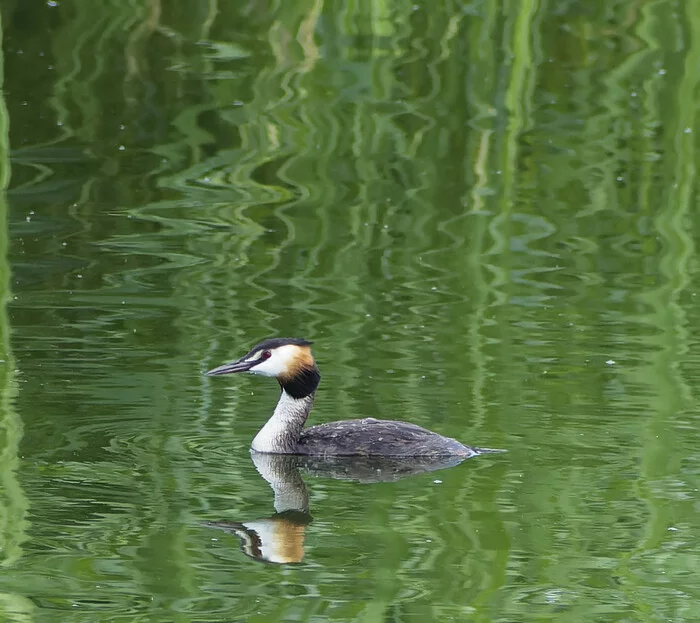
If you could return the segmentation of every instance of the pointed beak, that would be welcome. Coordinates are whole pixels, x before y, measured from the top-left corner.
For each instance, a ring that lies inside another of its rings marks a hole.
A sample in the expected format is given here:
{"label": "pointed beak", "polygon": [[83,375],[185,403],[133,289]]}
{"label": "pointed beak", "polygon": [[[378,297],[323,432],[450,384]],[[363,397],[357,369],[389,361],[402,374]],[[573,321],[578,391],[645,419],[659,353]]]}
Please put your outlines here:
{"label": "pointed beak", "polygon": [[211,376],[249,371],[257,362],[248,362],[241,359],[231,363],[224,364],[206,372],[206,375]]}

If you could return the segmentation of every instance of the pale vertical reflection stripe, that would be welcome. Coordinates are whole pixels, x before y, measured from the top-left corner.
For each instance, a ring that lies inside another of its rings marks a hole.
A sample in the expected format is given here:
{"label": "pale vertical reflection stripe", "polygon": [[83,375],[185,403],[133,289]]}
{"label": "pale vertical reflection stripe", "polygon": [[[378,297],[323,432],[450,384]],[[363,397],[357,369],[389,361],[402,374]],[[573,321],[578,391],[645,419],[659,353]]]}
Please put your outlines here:
{"label": "pale vertical reflection stripe", "polygon": [[323,0],[315,0],[307,17],[301,22],[296,40],[300,43],[304,53],[304,60],[299,69],[300,72],[305,73],[311,71],[320,57],[320,53],[317,45],[314,40],[314,34],[323,6]]}
{"label": "pale vertical reflection stripe", "polygon": [[522,131],[530,126],[530,114],[534,80],[533,57],[530,46],[534,20],[538,5],[534,0],[523,2],[513,6],[514,13],[508,15],[506,32],[510,33],[512,38],[507,47],[513,60],[510,69],[509,83],[506,91],[505,102],[508,115],[507,129],[504,136],[503,151],[500,168],[501,192],[499,213],[491,220],[490,231],[495,243],[489,254],[497,254],[505,260],[499,268],[494,267],[497,303],[505,303],[508,298],[506,290],[512,281],[510,259],[510,226],[512,207],[516,192],[518,161],[518,143]]}
{"label": "pale vertical reflection stripe", "polygon": [[[10,341],[11,328],[7,308],[11,298],[10,267],[8,257],[8,206],[5,193],[10,181],[9,136],[9,119],[4,97],[4,56],[2,44],[2,23],[0,14],[0,285],[0,381],[0,566],[9,567],[16,563],[23,553],[22,544],[26,538],[28,500],[17,477],[19,447],[23,430],[22,422],[14,407],[14,400],[18,390],[15,375],[16,365]],[[13,609],[17,608],[20,613],[25,611],[25,599],[14,595],[6,594],[0,596],[0,603],[4,601]]]}
{"label": "pale vertical reflection stripe", "polygon": [[149,2],[144,7],[143,19],[139,20],[133,29],[129,31],[124,52],[127,70],[127,82],[133,80],[137,80],[141,78],[145,64],[145,60],[143,52],[143,46],[147,43],[148,39],[156,33],[161,23],[162,15],[162,7],[160,2]]}
{"label": "pale vertical reflection stripe", "polygon": [[484,393],[487,375],[486,354],[484,349],[485,338],[482,333],[489,304],[488,292],[492,289],[487,286],[481,259],[484,254],[486,242],[485,238],[487,219],[484,203],[484,197],[488,188],[489,180],[487,171],[490,142],[493,133],[490,129],[480,132],[477,155],[473,165],[476,180],[471,192],[470,220],[472,236],[472,250],[469,256],[468,267],[474,287],[473,291],[478,298],[473,301],[473,311],[469,319],[469,346],[472,353],[471,362],[475,370],[472,392],[474,404],[473,430],[479,430],[484,421],[486,410]]}
{"label": "pale vertical reflection stripe", "polygon": [[[683,443],[677,427],[668,424],[677,420],[678,414],[695,408],[692,391],[685,380],[680,366],[689,350],[688,320],[680,298],[690,284],[691,262],[696,255],[692,237],[688,232],[688,225],[695,212],[694,200],[697,184],[695,158],[697,151],[697,94],[700,83],[700,2],[695,0],[685,4],[685,17],[690,23],[681,81],[676,93],[677,123],[663,138],[662,152],[667,160],[667,190],[663,204],[658,205],[651,193],[648,199],[649,214],[657,214],[654,223],[662,243],[659,253],[660,285],[640,297],[652,309],[647,322],[662,331],[652,339],[656,348],[650,352],[649,364],[639,370],[641,381],[653,385],[651,407],[644,431],[641,464],[644,485],[642,491],[649,508],[649,516],[644,537],[639,544],[638,551],[629,554],[654,553],[649,559],[656,569],[665,568],[666,563],[658,549],[661,542],[668,539],[668,529],[674,525],[675,518],[668,503],[669,486],[684,487],[682,472],[684,453],[673,451]],[[659,98],[664,92],[666,77],[655,70],[644,83],[645,125],[656,125],[659,118]],[[652,46],[659,46],[653,35],[654,12],[647,10],[639,35]]]}

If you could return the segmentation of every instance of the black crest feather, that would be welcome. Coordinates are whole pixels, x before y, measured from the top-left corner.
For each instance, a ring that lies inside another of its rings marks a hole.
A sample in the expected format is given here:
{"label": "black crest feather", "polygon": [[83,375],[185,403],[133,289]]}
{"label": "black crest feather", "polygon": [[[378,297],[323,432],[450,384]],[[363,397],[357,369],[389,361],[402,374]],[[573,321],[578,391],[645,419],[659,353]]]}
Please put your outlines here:
{"label": "black crest feather", "polygon": [[249,355],[260,350],[273,349],[286,345],[307,346],[311,345],[314,342],[303,339],[297,338],[270,338],[264,340],[257,344],[251,349]]}

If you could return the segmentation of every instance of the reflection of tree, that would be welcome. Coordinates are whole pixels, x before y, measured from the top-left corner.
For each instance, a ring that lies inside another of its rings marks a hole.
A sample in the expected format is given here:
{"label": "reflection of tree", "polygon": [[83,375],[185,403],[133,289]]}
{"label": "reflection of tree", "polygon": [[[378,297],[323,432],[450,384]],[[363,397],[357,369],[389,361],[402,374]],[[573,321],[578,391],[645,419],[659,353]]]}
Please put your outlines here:
{"label": "reflection of tree", "polygon": [[[690,402],[684,375],[696,306],[684,304],[693,267],[696,116],[697,10],[665,10],[666,2],[560,3],[442,3],[436,10],[413,2],[234,2],[182,3],[61,1],[62,14],[18,0],[2,4],[3,15],[30,11],[33,31],[15,29],[24,64],[13,86],[13,130],[28,141],[13,150],[15,201],[49,217],[27,236],[15,273],[32,276],[47,327],[66,326],[89,360],[104,355],[96,335],[109,335],[165,364],[114,381],[122,390],[130,381],[153,412],[142,480],[123,470],[121,456],[102,470],[85,469],[88,452],[101,459],[108,440],[85,444],[77,461],[60,468],[91,482],[110,481],[118,471],[125,491],[137,488],[152,508],[176,508],[179,499],[204,497],[216,480],[193,486],[189,451],[170,449],[182,468],[153,460],[172,434],[172,417],[192,404],[186,389],[193,360],[208,360],[226,339],[284,333],[323,334],[334,369],[324,399],[326,414],[352,418],[388,404],[402,404],[405,418],[429,426],[431,417],[443,418],[456,438],[484,426],[507,431],[525,448],[541,445],[544,430],[556,438],[546,470],[525,460],[521,488],[499,482],[477,494],[480,502],[505,497],[522,512],[513,548],[547,555],[574,569],[581,561],[559,545],[557,534],[578,527],[582,539],[601,537],[595,550],[615,559],[583,505],[581,491],[607,491],[610,465],[626,465],[631,476],[619,485],[619,507],[606,503],[610,526],[643,515],[630,499],[654,509],[643,556],[628,560],[627,588],[640,600],[640,569],[664,563],[655,550],[677,505],[638,490],[635,477],[666,483],[687,457],[675,419]],[[13,466],[19,433],[9,402],[14,390],[6,314],[2,311],[2,460]],[[592,406],[585,443],[619,457],[595,468],[572,469],[556,447],[576,447],[582,429],[557,415]],[[474,595],[501,599],[506,567],[534,583],[547,580],[546,571],[503,549]],[[466,530],[474,525],[474,482],[453,482],[454,505],[414,519],[416,535],[441,525],[443,511]],[[2,491],[2,540],[17,554],[22,536],[20,495]],[[612,381],[582,363],[581,352],[611,348],[628,362]],[[362,351],[367,343],[380,343],[374,361],[401,374],[401,380],[368,389]],[[446,527],[437,569],[454,569],[459,562],[451,544],[468,538],[482,552],[481,532],[455,538]],[[95,523],[116,542],[137,540],[145,526],[103,518]],[[532,369],[554,362],[566,373],[532,395]],[[439,592],[459,604],[469,572],[444,577]],[[39,424],[53,427],[42,452],[54,458],[54,442],[75,424],[68,418]],[[191,568],[187,547],[173,536],[170,542],[184,576]],[[70,240],[70,257],[42,263],[63,239]],[[532,397],[537,426],[513,406]],[[390,553],[393,568],[413,568],[398,547]],[[618,381],[642,389],[614,402]],[[226,409],[231,424],[246,425],[233,399]],[[206,433],[210,413],[202,406],[194,422]],[[439,404],[464,404],[464,413],[442,413]],[[3,188],[8,176],[6,130],[3,134]],[[7,251],[6,206],[2,204],[2,251]],[[427,367],[446,371],[437,386]],[[8,266],[0,265],[1,285],[8,286]],[[646,392],[657,397],[651,420]],[[635,448],[645,447],[641,471]]]}

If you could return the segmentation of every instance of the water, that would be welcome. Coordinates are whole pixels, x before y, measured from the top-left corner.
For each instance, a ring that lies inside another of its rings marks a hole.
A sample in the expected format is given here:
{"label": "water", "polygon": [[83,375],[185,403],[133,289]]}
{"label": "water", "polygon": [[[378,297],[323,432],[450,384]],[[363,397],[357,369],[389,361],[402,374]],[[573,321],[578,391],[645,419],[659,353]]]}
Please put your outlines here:
{"label": "water", "polygon": [[[190,3],[185,6],[64,0],[57,2],[4,2],[0,7],[3,28],[2,201],[3,290],[0,455],[0,620],[93,622],[356,621],[696,621],[700,605],[698,379],[696,118],[698,6],[618,2],[582,9],[579,3],[445,3],[438,8],[408,3]],[[247,376],[207,378],[201,372],[239,356],[268,335],[312,338],[323,377],[312,422],[368,416],[409,420],[470,444],[509,450],[401,481],[366,484],[304,474],[308,514],[275,517],[274,493],[247,453],[250,441],[271,411],[279,391],[273,381]],[[211,523],[247,523],[286,535],[288,565],[259,562],[241,550],[241,539]]]}

